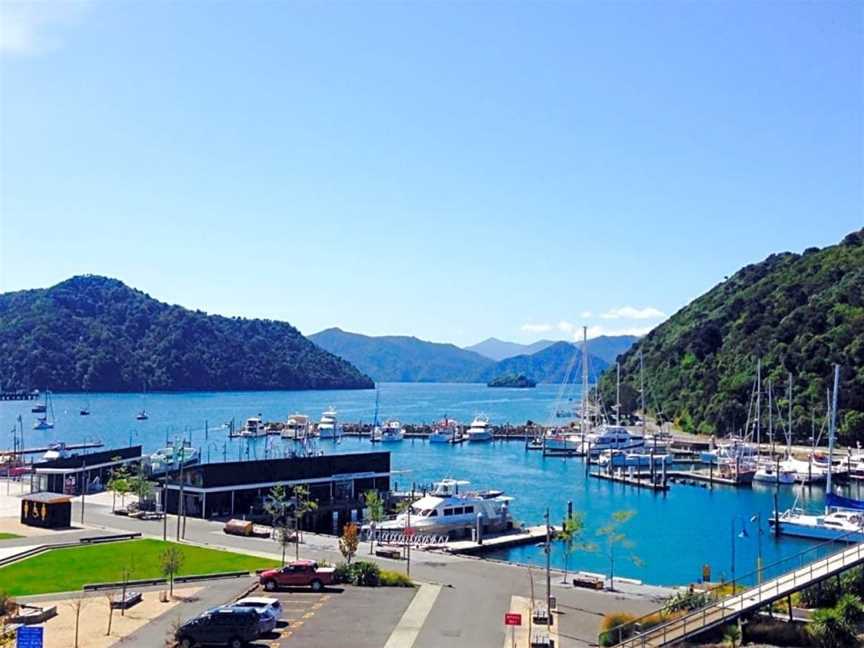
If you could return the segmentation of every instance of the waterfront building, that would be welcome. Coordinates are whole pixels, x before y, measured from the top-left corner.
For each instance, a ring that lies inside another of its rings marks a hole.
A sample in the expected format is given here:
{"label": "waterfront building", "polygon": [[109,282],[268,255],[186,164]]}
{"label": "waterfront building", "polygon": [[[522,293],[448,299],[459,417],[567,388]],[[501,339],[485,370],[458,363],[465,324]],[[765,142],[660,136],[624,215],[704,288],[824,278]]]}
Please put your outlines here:
{"label": "waterfront building", "polygon": [[72,495],[81,495],[83,484],[87,483],[87,492],[97,492],[103,490],[110,479],[112,471],[118,468],[140,465],[142,457],[142,446],[138,445],[130,447],[100,451],[86,454],[61,456],[55,459],[34,464],[31,476],[31,492],[45,492]]}

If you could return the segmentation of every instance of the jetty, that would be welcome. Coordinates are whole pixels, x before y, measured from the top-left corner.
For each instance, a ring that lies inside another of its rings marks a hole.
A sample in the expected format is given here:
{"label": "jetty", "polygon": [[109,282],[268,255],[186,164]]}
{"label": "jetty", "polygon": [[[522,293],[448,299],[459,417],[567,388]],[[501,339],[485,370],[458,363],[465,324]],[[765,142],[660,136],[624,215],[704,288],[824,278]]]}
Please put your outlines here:
{"label": "jetty", "polygon": [[37,400],[41,394],[38,390],[30,391],[17,390],[19,391],[0,391],[0,401],[26,401]]}
{"label": "jetty", "polygon": [[[7,455],[15,455],[42,454],[53,448],[46,446],[44,447],[39,447],[19,449],[1,450],[0,454]],[[77,444],[69,444],[65,445],[65,450],[83,450],[100,448],[104,446],[103,441],[96,441]]]}
{"label": "jetty", "polygon": [[[446,552],[457,554],[477,554],[505,549],[516,546],[541,542],[545,542],[547,530],[546,525],[539,525],[515,530],[510,532],[482,537],[480,542],[473,540],[463,540],[449,541],[443,547]],[[550,525],[550,534],[553,539],[557,536],[561,528]]]}
{"label": "jetty", "polygon": [[[616,482],[635,487],[661,492],[670,490],[666,479],[652,480],[650,474],[638,473],[628,474],[620,470],[611,473],[601,472],[589,472],[589,476],[608,481]],[[659,473],[655,476],[660,477]]]}

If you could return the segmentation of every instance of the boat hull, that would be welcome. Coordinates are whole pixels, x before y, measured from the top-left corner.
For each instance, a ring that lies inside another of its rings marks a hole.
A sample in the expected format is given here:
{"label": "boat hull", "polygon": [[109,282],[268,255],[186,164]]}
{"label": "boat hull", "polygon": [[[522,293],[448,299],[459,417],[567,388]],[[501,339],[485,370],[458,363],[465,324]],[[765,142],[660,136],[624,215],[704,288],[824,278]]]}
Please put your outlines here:
{"label": "boat hull", "polygon": [[[779,522],[779,532],[784,535],[819,540],[839,540],[851,543],[864,542],[864,531],[850,533],[844,530],[834,529],[817,525],[806,525],[789,522],[781,519]],[[776,526],[773,518],[769,525]]]}

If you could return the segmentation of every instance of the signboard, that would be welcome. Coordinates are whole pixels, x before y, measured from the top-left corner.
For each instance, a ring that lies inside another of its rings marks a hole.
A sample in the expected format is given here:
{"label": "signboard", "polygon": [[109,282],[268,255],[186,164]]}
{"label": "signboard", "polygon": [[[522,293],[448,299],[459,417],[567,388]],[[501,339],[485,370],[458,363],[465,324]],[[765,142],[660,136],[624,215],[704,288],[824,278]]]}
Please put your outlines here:
{"label": "signboard", "polygon": [[43,648],[43,634],[44,630],[42,626],[22,626],[17,631],[17,648]]}
{"label": "signboard", "polygon": [[522,617],[521,613],[513,613],[509,612],[504,614],[504,622],[505,626],[522,626]]}

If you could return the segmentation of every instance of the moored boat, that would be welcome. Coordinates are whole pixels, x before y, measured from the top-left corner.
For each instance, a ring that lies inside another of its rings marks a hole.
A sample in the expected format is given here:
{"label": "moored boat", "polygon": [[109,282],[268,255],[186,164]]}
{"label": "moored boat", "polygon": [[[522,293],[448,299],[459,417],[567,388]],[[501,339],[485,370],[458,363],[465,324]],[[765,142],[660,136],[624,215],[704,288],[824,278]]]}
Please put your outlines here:
{"label": "moored boat", "polygon": [[280,434],[282,438],[297,440],[305,439],[310,433],[310,421],[308,416],[303,414],[295,413],[288,418]]}
{"label": "moored boat", "polygon": [[483,414],[478,414],[472,422],[467,432],[467,438],[469,442],[487,442],[493,440],[493,434],[492,430],[489,426],[489,418]]}
{"label": "moored boat", "polygon": [[379,440],[383,443],[401,442],[404,437],[404,430],[401,424],[398,420],[391,420],[386,422],[380,432],[380,436]]}
{"label": "moored boat", "polygon": [[330,406],[322,415],[317,427],[318,435],[320,439],[336,439],[340,436],[337,421],[337,412]]}
{"label": "moored boat", "polygon": [[445,417],[445,418],[433,425],[433,429],[427,440],[431,443],[451,443],[455,439],[458,428],[456,422]]}

